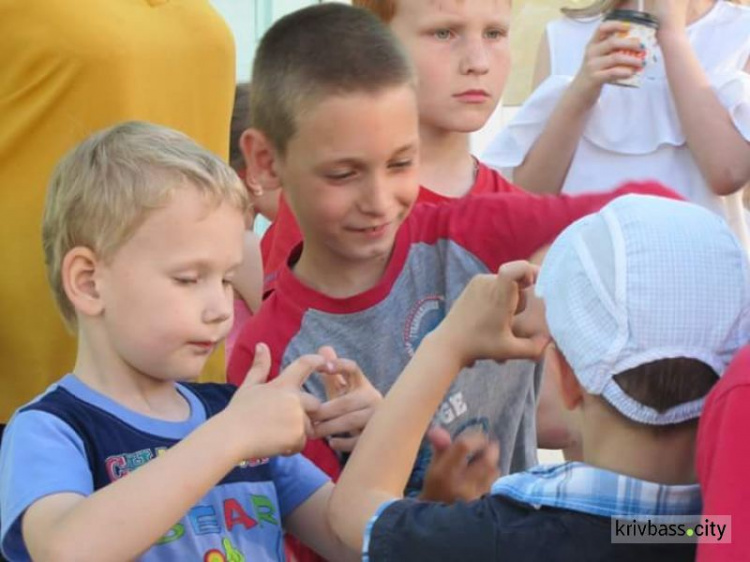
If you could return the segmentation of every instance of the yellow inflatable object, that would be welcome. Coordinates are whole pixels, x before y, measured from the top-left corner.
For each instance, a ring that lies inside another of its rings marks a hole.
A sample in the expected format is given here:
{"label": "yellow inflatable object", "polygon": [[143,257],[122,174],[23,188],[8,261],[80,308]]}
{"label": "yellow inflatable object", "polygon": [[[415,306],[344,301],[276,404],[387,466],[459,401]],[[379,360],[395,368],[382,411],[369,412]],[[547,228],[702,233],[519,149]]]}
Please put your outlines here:
{"label": "yellow inflatable object", "polygon": [[[59,157],[92,132],[127,119],[148,120],[181,130],[226,159],[228,152],[229,127],[234,93],[234,44],[229,28],[206,0],[0,0],[0,17],[4,27],[0,39],[0,245],[0,422],[6,422],[13,411],[74,367],[75,339],[67,333],[56,309],[46,281],[41,246],[40,224],[47,181]],[[207,370],[207,380],[223,380],[223,357],[213,357]]]}

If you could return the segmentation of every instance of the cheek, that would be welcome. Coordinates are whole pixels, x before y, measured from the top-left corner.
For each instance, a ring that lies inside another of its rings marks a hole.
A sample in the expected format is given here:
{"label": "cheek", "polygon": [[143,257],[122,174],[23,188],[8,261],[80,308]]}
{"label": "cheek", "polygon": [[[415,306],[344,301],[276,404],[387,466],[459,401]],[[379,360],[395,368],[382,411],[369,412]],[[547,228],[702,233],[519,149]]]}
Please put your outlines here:
{"label": "cheek", "polygon": [[409,174],[405,174],[399,188],[396,192],[395,197],[399,204],[406,209],[411,208],[416,201],[419,193],[418,172],[415,166]]}
{"label": "cheek", "polygon": [[503,81],[507,78],[510,70],[511,59],[509,46],[506,43],[506,45],[498,49],[492,53],[492,67],[498,76],[502,77]]}
{"label": "cheek", "polygon": [[443,89],[447,86],[450,75],[449,50],[439,50],[425,51],[414,58],[415,66],[418,78],[418,93],[420,98],[424,98],[435,97],[438,89]]}

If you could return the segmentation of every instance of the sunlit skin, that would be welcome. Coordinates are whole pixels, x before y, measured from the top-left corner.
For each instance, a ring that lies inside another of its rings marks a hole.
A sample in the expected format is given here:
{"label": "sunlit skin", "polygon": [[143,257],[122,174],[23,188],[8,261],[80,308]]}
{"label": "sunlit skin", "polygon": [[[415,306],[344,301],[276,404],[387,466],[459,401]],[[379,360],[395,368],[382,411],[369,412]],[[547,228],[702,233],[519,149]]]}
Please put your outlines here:
{"label": "sunlit skin", "polygon": [[496,106],[502,94],[510,67],[510,54],[508,36],[510,21],[510,3],[506,0],[400,0],[390,27],[406,48],[416,68],[418,79],[418,101],[421,126],[426,129],[462,132],[472,132],[482,127]]}
{"label": "sunlit skin", "polygon": [[407,216],[418,194],[417,162],[419,145],[416,99],[412,85],[405,84],[373,92],[352,93],[326,98],[298,116],[296,132],[288,144],[283,157],[277,155],[274,166],[304,235],[304,250],[294,269],[295,275],[312,287],[333,297],[347,297],[371,288],[381,278],[390,257],[397,231]]}
{"label": "sunlit skin", "polygon": [[191,380],[199,375],[208,357],[229,331],[232,320],[232,277],[242,258],[244,219],[242,212],[225,203],[217,204],[189,186],[176,190],[164,207],[154,210],[109,260],[99,260],[88,249],[75,248],[66,259],[75,266],[88,253],[93,265],[90,280],[77,281],[94,296],[79,308],[80,353],[73,372],[91,387],[137,411],[160,416],[161,405],[170,413],[165,417],[179,417],[175,404],[184,404],[175,391],[173,382]]}

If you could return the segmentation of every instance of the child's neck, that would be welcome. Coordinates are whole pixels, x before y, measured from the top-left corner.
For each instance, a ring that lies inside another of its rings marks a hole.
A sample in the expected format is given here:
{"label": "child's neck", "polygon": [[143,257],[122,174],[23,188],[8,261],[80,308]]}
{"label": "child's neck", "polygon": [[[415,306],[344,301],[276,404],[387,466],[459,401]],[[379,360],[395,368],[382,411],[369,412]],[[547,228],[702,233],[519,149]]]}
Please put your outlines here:
{"label": "child's neck", "polygon": [[137,372],[112,350],[103,340],[102,334],[97,334],[92,330],[79,329],[78,352],[73,372],[78,379],[97,392],[111,399],[130,410],[146,416],[162,420],[178,422],[187,420],[190,416],[190,406],[182,395],[177,391],[174,382],[156,379]]}
{"label": "child's neck", "polygon": [[469,150],[469,137],[468,133],[449,132],[422,125],[420,129],[420,184],[432,191],[445,196],[459,198],[467,194],[471,189],[475,180],[476,163]]}
{"label": "child's neck", "polygon": [[608,406],[595,406],[583,415],[582,433],[583,437],[583,459],[587,464],[643,480],[670,485],[682,485],[693,484],[697,481],[694,468],[697,423],[686,424],[682,427],[660,432],[653,428],[641,426],[616,418],[617,414],[611,413],[591,412],[596,408],[604,408]]}
{"label": "child's neck", "polygon": [[344,299],[360,294],[374,287],[382,279],[390,258],[355,261],[343,263],[339,260],[331,260],[325,255],[308,246],[304,246],[299,259],[293,267],[294,276],[310,288],[331,298]]}

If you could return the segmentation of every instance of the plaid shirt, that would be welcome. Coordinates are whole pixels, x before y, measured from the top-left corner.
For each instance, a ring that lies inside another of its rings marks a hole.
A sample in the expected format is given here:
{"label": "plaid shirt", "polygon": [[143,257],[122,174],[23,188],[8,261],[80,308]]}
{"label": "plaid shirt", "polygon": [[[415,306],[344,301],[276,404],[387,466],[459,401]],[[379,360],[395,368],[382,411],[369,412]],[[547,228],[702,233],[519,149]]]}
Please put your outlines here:
{"label": "plaid shirt", "polygon": [[504,496],[539,508],[543,506],[577,511],[600,516],[673,515],[689,515],[700,514],[702,506],[699,485],[663,485],[634,478],[578,462],[544,465],[498,479],[492,487],[492,494]]}

